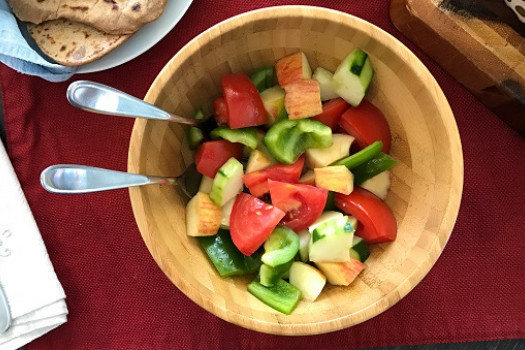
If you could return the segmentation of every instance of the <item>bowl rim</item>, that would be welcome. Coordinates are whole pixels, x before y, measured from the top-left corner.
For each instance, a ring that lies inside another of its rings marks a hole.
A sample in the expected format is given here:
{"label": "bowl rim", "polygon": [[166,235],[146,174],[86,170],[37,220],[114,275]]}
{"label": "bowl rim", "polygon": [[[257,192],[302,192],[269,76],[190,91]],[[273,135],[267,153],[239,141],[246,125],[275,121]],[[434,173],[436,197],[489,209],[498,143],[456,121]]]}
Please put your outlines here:
{"label": "bowl rim", "polygon": [[[356,325],[379,315],[394,305],[408,294],[421,282],[434,266],[450,238],[458,216],[461,203],[464,180],[464,164],[462,146],[458,128],[451,108],[441,88],[430,71],[414,53],[398,39],[383,29],[363,19],[348,13],[324,7],[304,5],[279,5],[252,10],[228,18],[212,26],[195,37],[182,47],[165,65],[159,72],[149,88],[144,100],[153,104],[158,97],[158,92],[153,91],[152,86],[165,84],[163,76],[165,71],[192,56],[200,47],[200,42],[205,36],[210,36],[209,41],[221,35],[223,27],[227,26],[227,30],[233,30],[244,25],[243,19],[253,15],[268,12],[274,17],[299,16],[309,16],[313,18],[334,19],[328,17],[345,18],[352,23],[360,23],[370,28],[374,32],[384,36],[386,40],[394,42],[399,50],[398,55],[406,55],[416,67],[410,67],[418,76],[424,75],[428,83],[428,89],[434,89],[437,103],[441,106],[444,113],[440,116],[446,123],[445,128],[449,137],[448,141],[455,157],[455,167],[451,167],[451,186],[458,194],[456,201],[449,201],[442,216],[447,219],[446,227],[447,235],[445,240],[440,243],[440,249],[432,251],[426,260],[420,262],[406,278],[395,288],[367,307],[356,312],[328,320],[312,323],[279,323],[277,319],[272,323],[211,305],[197,293],[189,293],[192,288],[185,280],[183,276],[169,276],[163,269],[155,254],[150,241],[143,232],[143,227],[137,222],[140,233],[150,253],[159,267],[172,283],[187,297],[207,311],[226,321],[248,329],[270,334],[299,336],[329,333]],[[143,133],[148,121],[143,119],[137,119],[133,126],[128,153],[128,172],[137,172],[140,156],[134,152],[133,144],[144,143]],[[135,220],[141,209],[134,204],[133,198],[140,197],[140,188],[130,188],[129,193]],[[424,263],[429,268],[420,268]]]}

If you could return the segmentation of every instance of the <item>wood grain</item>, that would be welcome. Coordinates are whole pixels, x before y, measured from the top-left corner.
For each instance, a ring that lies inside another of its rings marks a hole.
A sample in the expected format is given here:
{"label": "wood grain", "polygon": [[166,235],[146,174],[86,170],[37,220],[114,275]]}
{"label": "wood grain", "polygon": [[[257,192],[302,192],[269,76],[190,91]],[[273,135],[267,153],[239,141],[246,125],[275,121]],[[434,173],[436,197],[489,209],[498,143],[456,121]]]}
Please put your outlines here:
{"label": "wood grain", "polygon": [[[422,49],[476,96],[480,101],[521,134],[525,136],[525,39],[511,27],[505,23],[487,19],[491,17],[486,14],[482,19],[460,11],[451,5],[462,1],[422,0],[392,0],[390,14],[394,25],[405,35]],[[497,1],[499,7],[510,13],[511,18],[517,20],[511,10],[501,1]],[[494,11],[495,1],[485,12]],[[472,6],[482,7],[484,2]],[[443,2],[449,5],[442,6]]]}
{"label": "wood grain", "polygon": [[[135,217],[143,238],[154,259],[171,281],[192,300],[217,316],[244,327],[267,333],[290,335],[318,334],[345,328],[362,322],[388,309],[417,285],[433,266],[450,236],[459,209],[463,182],[463,163],[461,143],[452,112],[439,86],[424,65],[402,44],[384,31],[358,18],[332,10],[301,6],[286,6],[259,10],[238,16],[214,26],[194,39],[175,55],[159,74],[148,91],[145,100],[169,111],[189,116],[201,105],[209,108],[211,99],[220,94],[220,79],[223,74],[241,71],[248,73],[264,65],[273,65],[276,59],[300,49],[305,52],[313,68],[319,65],[331,70],[354,48],[360,47],[369,53],[376,74],[368,94],[369,99],[384,112],[391,126],[393,139],[391,153],[400,163],[393,169],[392,188],[386,200],[395,214],[399,229],[398,239],[394,243],[373,246],[365,271],[350,287],[328,287],[315,303],[301,302],[292,315],[288,316],[278,313],[256,299],[245,290],[253,276],[221,279],[194,239],[186,236],[184,212],[186,200],[178,189],[171,187],[146,187],[129,189]],[[182,126],[165,122],[136,120],[130,142],[128,166],[130,172],[164,175],[178,175],[192,160]]]}

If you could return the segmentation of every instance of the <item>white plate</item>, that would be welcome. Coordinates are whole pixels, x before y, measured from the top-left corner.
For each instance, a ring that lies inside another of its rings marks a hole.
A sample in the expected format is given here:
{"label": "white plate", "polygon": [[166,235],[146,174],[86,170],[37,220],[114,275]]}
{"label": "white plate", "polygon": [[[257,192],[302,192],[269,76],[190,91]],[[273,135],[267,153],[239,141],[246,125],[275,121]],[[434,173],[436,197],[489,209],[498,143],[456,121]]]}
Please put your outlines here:
{"label": "white plate", "polygon": [[88,64],[79,67],[78,73],[88,73],[106,70],[123,64],[137,57],[149,49],[164,37],[179,21],[185,13],[191,4],[193,0],[168,0],[162,15],[155,21],[146,25],[142,28],[123,44],[112,52],[98,60]]}

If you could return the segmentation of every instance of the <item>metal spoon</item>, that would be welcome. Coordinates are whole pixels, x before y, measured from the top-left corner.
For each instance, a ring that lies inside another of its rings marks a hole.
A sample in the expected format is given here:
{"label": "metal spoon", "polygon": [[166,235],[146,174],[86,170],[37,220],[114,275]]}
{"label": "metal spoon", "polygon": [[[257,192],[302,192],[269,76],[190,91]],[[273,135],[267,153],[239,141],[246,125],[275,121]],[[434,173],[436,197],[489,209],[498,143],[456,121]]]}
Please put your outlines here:
{"label": "metal spoon", "polygon": [[164,177],[135,174],[82,165],[60,164],[51,166],[42,171],[40,178],[41,184],[43,188],[52,193],[66,194],[75,194],[95,192],[129,187],[156,184],[161,184],[178,185],[188,197],[192,197],[197,193],[200,182],[202,176],[197,171],[193,164],[181,175],[177,177]]}
{"label": "metal spoon", "polygon": [[70,84],[67,90],[66,96],[69,102],[74,106],[81,109],[102,114],[138,118],[154,119],[180,123],[186,125],[197,126],[205,122],[207,118],[199,120],[180,116],[169,113],[159,108],[144,101],[114,88],[95,82],[82,80],[78,80]]}

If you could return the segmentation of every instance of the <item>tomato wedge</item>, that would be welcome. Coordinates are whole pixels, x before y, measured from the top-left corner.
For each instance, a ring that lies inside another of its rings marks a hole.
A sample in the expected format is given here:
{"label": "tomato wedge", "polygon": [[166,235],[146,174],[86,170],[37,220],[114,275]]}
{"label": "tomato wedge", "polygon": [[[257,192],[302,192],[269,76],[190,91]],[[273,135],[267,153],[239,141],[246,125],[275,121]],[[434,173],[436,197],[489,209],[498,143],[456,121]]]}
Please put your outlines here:
{"label": "tomato wedge", "polygon": [[314,223],[322,213],[327,201],[328,191],[314,186],[299,184],[292,184],[276,181],[268,180],[270,194],[273,205],[287,213],[281,221],[280,224],[288,227],[297,232],[304,230]]}
{"label": "tomato wedge", "polygon": [[311,118],[320,122],[328,126],[335,132],[338,128],[340,119],[343,113],[349,108],[349,104],[341,98],[337,98],[329,101],[323,104],[323,112],[320,114]]}
{"label": "tomato wedge", "polygon": [[227,108],[226,101],[223,97],[218,97],[213,101],[214,111],[214,115],[218,125],[227,125],[228,123],[228,112]]}
{"label": "tomato wedge", "polygon": [[229,159],[233,157],[239,160],[242,158],[243,150],[243,145],[238,143],[232,143],[226,140],[217,140],[215,141],[207,141],[200,145],[195,154],[195,163],[197,171],[206,176],[212,178],[214,178],[220,167]]}
{"label": "tomato wedge", "polygon": [[240,252],[247,256],[251,255],[262,245],[285,215],[283,211],[247,193],[240,193],[235,200],[230,217],[230,233],[233,242]]}
{"label": "tomato wedge", "polygon": [[268,180],[274,180],[289,183],[297,183],[300,177],[304,164],[304,156],[302,156],[294,163],[289,165],[277,164],[261,170],[245,174],[243,177],[243,182],[247,186],[253,196],[259,197],[269,192]]}
{"label": "tomato wedge", "polygon": [[356,231],[356,235],[362,237],[366,243],[378,243],[394,241],[397,235],[397,224],[394,215],[388,206],[379,198],[367,190],[357,187],[356,186],[351,194],[345,195],[336,193],[334,200],[336,206],[347,214],[355,217],[358,221],[359,225]]}
{"label": "tomato wedge", "polygon": [[382,141],[383,145],[382,152],[388,153],[390,149],[391,139],[391,135],[389,126],[382,112],[370,102],[364,99],[359,106],[353,108],[349,108],[342,116],[339,123],[340,127],[347,133],[355,137],[355,143],[361,150],[376,141]]}
{"label": "tomato wedge", "polygon": [[242,73],[225,75],[221,78],[223,94],[227,107],[228,121],[229,127],[233,129],[260,125],[268,123],[268,115],[264,107],[262,100],[256,87],[247,75]]}

